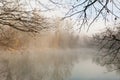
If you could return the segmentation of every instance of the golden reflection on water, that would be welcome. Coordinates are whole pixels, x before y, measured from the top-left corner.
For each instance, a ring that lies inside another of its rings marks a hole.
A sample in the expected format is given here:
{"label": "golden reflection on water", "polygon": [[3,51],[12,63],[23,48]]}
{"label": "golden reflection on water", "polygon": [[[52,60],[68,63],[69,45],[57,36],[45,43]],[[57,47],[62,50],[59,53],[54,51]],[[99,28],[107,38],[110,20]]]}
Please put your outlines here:
{"label": "golden reflection on water", "polygon": [[30,52],[27,54],[9,54],[7,55],[1,54],[0,59],[0,65],[4,66],[2,67],[0,67],[0,73],[1,73],[0,75],[4,75],[4,77],[0,77],[1,80],[6,80],[8,77],[9,75],[9,80],[10,80],[11,77],[11,80],[64,80],[71,75],[71,71],[74,65],[78,60],[78,56],[71,53],[66,52],[64,51],[54,52],[50,51],[52,52],[44,52],[34,53],[36,52],[32,53]]}
{"label": "golden reflection on water", "polygon": [[[18,41],[18,39],[12,40],[14,44],[10,44],[13,46],[13,49],[8,46],[4,46],[7,47],[8,51],[2,50],[0,52],[0,80],[66,80],[68,77],[73,76],[71,79],[74,80],[81,80],[79,79],[86,80],[90,80],[92,69],[95,71],[98,70],[96,73],[94,72],[92,73],[92,77],[96,77],[97,78],[93,80],[98,80],[99,76],[97,75],[95,75],[99,73],[99,70],[101,70],[100,72],[102,78],[104,78],[104,80],[106,80],[106,78],[102,72],[101,71],[102,71],[101,67],[98,67],[98,65],[92,63],[92,61],[90,61],[93,57],[94,53],[96,53],[96,49],[87,48],[87,46],[84,46],[84,49],[83,46],[81,44],[85,45],[84,42],[80,41],[81,39],[77,36],[72,35],[69,33],[56,31],[54,34],[47,32],[47,33],[43,35],[39,35],[34,38],[36,39],[26,37],[26,36],[19,38],[21,42]],[[72,74],[74,73],[73,68],[74,68],[76,64],[78,64],[75,73],[75,74],[77,75]],[[114,79],[109,76],[107,76],[107,79]],[[79,74],[78,79],[76,79],[77,77],[74,78],[74,76],[78,75]],[[112,74],[111,76],[113,77],[117,77],[116,76]],[[88,62],[84,62],[87,60],[88,60]],[[87,70],[91,71],[90,72],[86,71]],[[88,72],[89,73],[91,74],[89,76]],[[113,78],[117,80],[119,79]],[[81,61],[82,63],[82,64],[80,63]],[[83,72],[84,74],[84,75],[82,74]],[[22,45],[25,44],[24,46]],[[15,54],[10,54],[13,53]],[[76,74],[77,73],[78,71],[78,74]],[[81,78],[83,77],[84,79]]]}

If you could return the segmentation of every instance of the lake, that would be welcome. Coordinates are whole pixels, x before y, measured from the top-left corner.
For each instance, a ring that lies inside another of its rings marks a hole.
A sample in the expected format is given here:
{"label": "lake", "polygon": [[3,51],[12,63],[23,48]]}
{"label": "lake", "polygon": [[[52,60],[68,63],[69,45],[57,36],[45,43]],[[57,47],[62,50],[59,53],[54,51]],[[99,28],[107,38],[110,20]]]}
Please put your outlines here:
{"label": "lake", "polygon": [[23,54],[17,53],[19,54],[11,54],[13,53],[5,54],[1,54],[0,57],[0,80],[120,80],[120,76],[115,71],[111,72],[108,72],[106,67],[101,66],[93,61],[93,58],[96,56],[97,50],[95,50],[91,48],[81,48],[79,49],[71,49],[73,50],[67,49],[68,50],[63,49],[59,50],[55,50],[37,51],[25,51],[27,52]]}

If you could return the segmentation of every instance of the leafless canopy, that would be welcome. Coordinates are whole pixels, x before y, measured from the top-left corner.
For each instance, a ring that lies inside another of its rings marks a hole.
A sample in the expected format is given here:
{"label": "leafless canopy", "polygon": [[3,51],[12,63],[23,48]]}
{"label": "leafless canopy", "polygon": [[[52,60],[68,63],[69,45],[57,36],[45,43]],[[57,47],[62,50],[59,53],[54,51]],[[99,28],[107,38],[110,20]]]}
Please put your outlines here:
{"label": "leafless canopy", "polygon": [[24,5],[22,4],[22,0],[0,0],[0,28],[3,27],[4,27],[8,26],[16,29],[21,31],[28,32],[37,32],[43,29],[44,29],[48,28],[45,26],[48,25],[46,19],[42,16],[40,14],[37,10],[34,10],[30,11],[24,8]]}
{"label": "leafless canopy", "polygon": [[120,62],[120,28],[118,24],[118,27],[117,27],[113,29],[108,28],[103,32],[99,34],[98,34],[95,36],[94,37],[100,47],[100,50],[103,51],[100,55],[103,55],[99,57],[101,57],[100,61],[102,62],[102,65],[111,66],[111,65],[115,67],[111,67],[114,69],[112,70],[116,70],[120,69],[120,64],[119,66]]}
{"label": "leafless canopy", "polygon": [[[68,11],[63,19],[70,17],[72,17],[76,18],[76,16],[79,21],[80,19],[81,25],[88,24],[88,26],[92,26],[90,25],[98,19],[96,18],[102,18],[106,21],[108,21],[110,18],[109,14],[110,15],[112,16],[112,19],[117,20],[119,18],[120,6],[119,8],[120,1],[118,0],[73,0],[73,1],[71,0],[71,5],[69,11]],[[52,3],[57,4],[59,4],[55,1],[57,0],[50,0]]]}

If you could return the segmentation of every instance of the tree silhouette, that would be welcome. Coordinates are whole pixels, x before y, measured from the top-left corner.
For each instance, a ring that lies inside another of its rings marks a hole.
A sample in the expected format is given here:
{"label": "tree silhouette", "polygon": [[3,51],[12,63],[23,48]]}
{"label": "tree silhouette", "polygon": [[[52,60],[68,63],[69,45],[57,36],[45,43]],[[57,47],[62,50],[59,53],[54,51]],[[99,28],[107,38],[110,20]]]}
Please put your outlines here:
{"label": "tree silhouette", "polygon": [[120,65],[119,67],[120,61],[120,28],[118,24],[118,27],[113,28],[115,29],[108,28],[103,32],[101,32],[101,33],[94,36],[95,41],[97,42],[99,46],[101,51],[99,57],[97,57],[97,62],[101,64],[102,65],[108,66],[112,66],[111,69],[116,70],[120,69]]}
{"label": "tree silhouette", "polygon": [[0,27],[4,27],[8,26],[21,31],[28,32],[35,32],[35,33],[43,29],[49,28],[48,27],[47,19],[40,15],[40,11],[34,10],[32,10],[30,11],[24,8],[25,7],[22,3],[21,1],[23,0],[1,0],[0,3]]}
{"label": "tree silhouette", "polygon": [[[69,11],[68,11],[63,19],[72,17],[73,18],[80,22],[80,29],[84,26],[82,25],[87,25],[88,27],[88,31],[90,27],[96,20],[101,19],[105,20],[106,21],[104,22],[109,21],[110,21],[111,17],[113,21],[119,20],[120,4],[119,6],[120,1],[118,0],[73,0],[75,1],[71,1],[70,7]],[[116,66],[116,69],[120,69],[120,66],[118,66],[120,61],[120,26],[119,24],[117,24],[117,28],[115,24],[113,29],[109,28],[108,28],[103,32],[101,32],[101,33],[94,36],[93,36],[96,42],[100,46],[100,50],[103,51],[100,55],[101,55],[98,61],[100,60],[100,63],[102,60],[102,65],[112,65]],[[50,0],[51,2],[52,3],[58,5],[62,5],[58,3],[62,2],[62,0],[59,1],[59,2],[55,0]]]}
{"label": "tree silhouette", "polygon": [[[89,31],[89,27],[93,24],[91,23],[94,23],[97,19],[102,18],[106,21],[105,22],[110,20],[110,16],[108,15],[111,15],[113,19],[114,20],[118,20],[120,16],[119,15],[120,9],[119,5],[120,1],[118,0],[73,0],[75,1],[70,1],[70,7],[69,11],[68,11],[63,19],[71,17],[76,18],[77,18],[77,21],[79,21],[81,26],[80,25],[80,29],[82,26],[87,24],[88,28]],[[52,3],[58,5],[62,5],[59,3],[63,0],[61,0],[59,2],[55,0],[50,0],[51,2]]]}

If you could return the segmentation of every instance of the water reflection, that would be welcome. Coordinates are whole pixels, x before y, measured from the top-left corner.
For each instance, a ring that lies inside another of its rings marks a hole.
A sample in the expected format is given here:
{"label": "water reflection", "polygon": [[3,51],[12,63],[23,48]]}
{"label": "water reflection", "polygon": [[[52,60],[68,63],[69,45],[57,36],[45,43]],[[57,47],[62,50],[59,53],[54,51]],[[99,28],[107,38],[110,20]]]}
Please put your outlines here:
{"label": "water reflection", "polygon": [[[0,76],[1,80],[64,80],[71,75],[71,71],[74,65],[78,60],[77,52],[73,51],[73,53],[70,53],[70,51],[53,51],[55,52],[50,51],[52,52],[48,52],[30,53],[30,52],[27,54],[13,54],[5,55],[1,55],[0,64],[4,67],[0,68],[0,73],[1,73],[0,75],[3,75],[5,76],[3,77]],[[72,54],[75,53],[76,55]]]}
{"label": "water reflection", "polygon": [[87,60],[81,61],[80,63],[76,64],[73,70],[71,78],[68,80],[120,80],[120,79],[119,75],[116,75],[115,72],[110,73],[106,73],[106,68],[104,67],[100,67],[102,66],[96,65],[93,61],[92,63],[92,59],[90,58]]}
{"label": "water reflection", "polygon": [[71,80],[120,80],[120,76],[115,73],[116,72],[107,73],[107,71],[106,67],[103,67],[94,62],[94,60],[93,60],[96,56],[96,54],[98,51],[94,49],[88,48],[82,49],[83,51],[84,56],[83,54],[82,56],[80,52],[80,56],[84,58],[79,58],[79,63],[75,64],[75,66],[72,71],[72,76],[68,79]]}
{"label": "water reflection", "polygon": [[97,55],[94,59],[94,62],[99,65],[102,66],[106,67],[107,68],[107,72],[116,72],[118,75],[120,72],[120,60],[119,59],[120,55],[118,53],[117,55],[113,53],[111,54],[110,54],[107,52],[102,51],[98,54]]}
{"label": "water reflection", "polygon": [[44,52],[40,51],[28,52],[26,50],[26,54],[8,54],[8,52],[6,56],[6,54],[1,54],[0,57],[0,80],[120,80],[120,79],[119,75],[116,75],[115,72],[108,73],[104,73],[107,71],[105,67],[102,67],[93,62],[93,59],[96,54],[95,54],[97,51],[93,49],[87,48],[80,48],[82,49],[70,50],[54,50],[47,52],[49,51]]}

